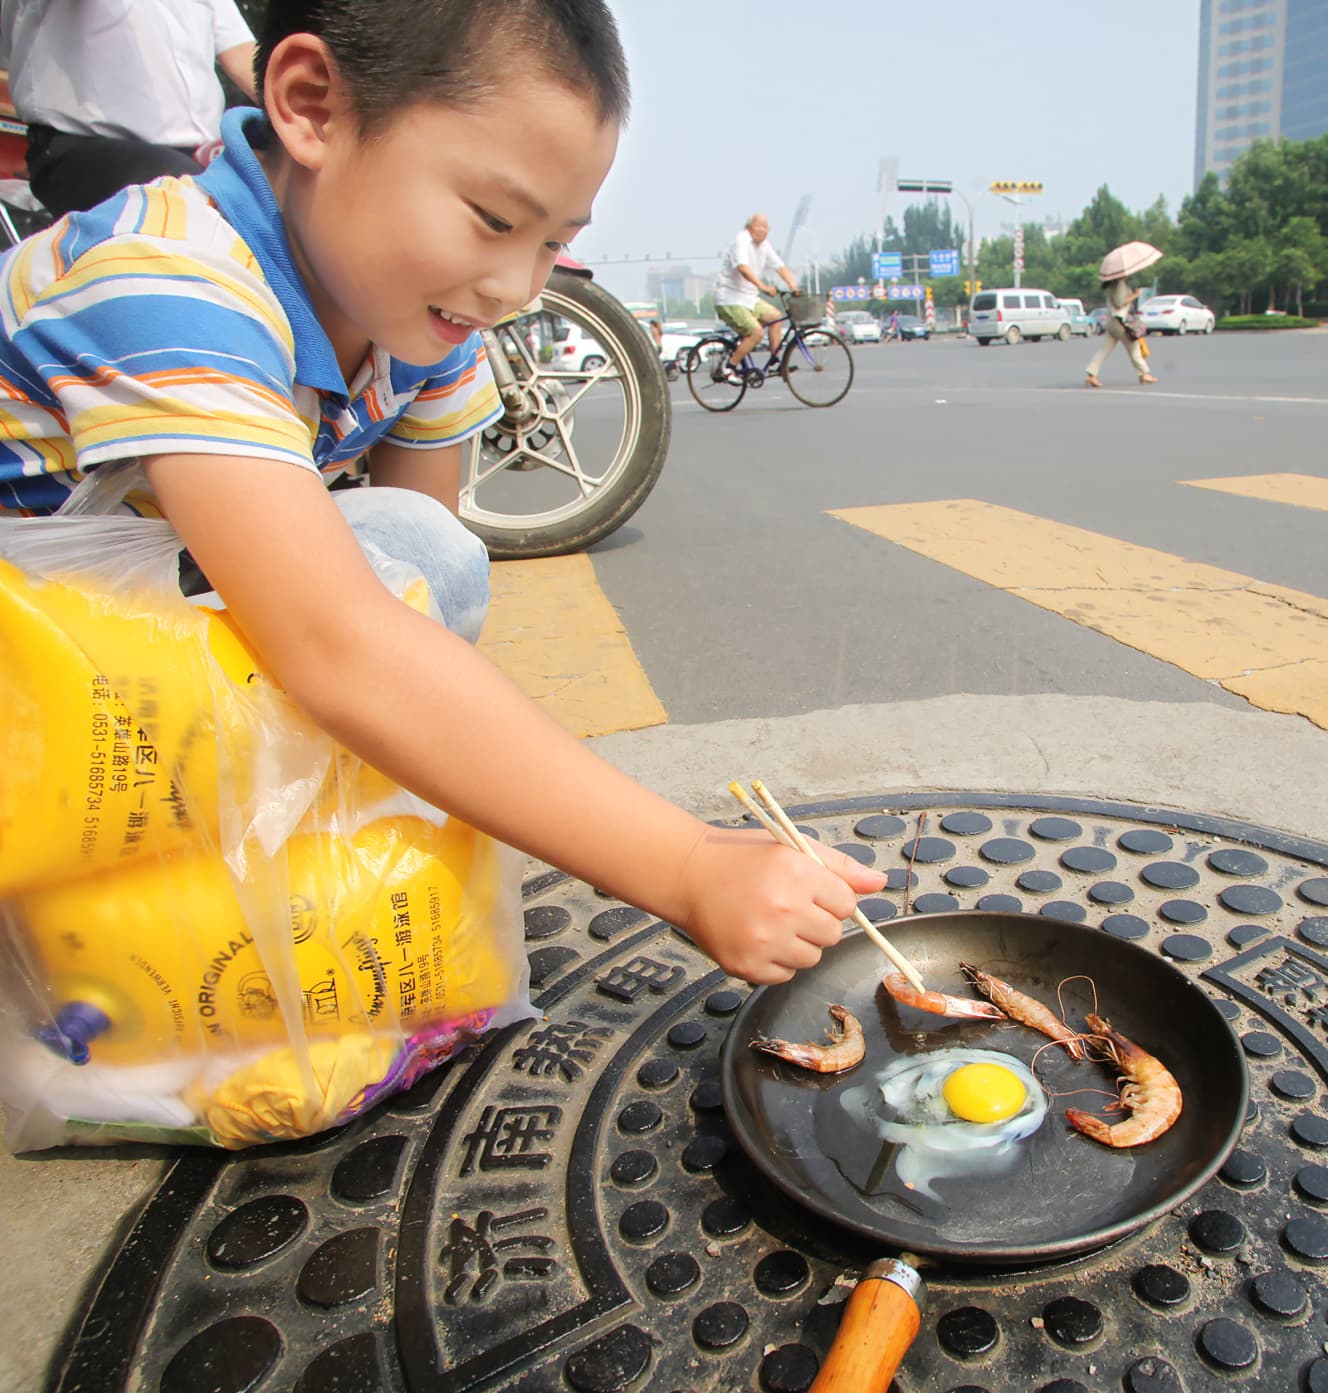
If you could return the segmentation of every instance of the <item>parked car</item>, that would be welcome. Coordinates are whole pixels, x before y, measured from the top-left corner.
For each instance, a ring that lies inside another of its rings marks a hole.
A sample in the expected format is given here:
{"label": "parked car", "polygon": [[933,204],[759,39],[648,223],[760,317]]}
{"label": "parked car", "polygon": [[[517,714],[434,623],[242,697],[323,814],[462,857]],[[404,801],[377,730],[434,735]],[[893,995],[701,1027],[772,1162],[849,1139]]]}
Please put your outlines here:
{"label": "parked car", "polygon": [[902,341],[917,340],[927,340],[930,336],[930,331],[925,321],[918,316],[901,314],[898,320],[899,333]]}
{"label": "parked car", "polygon": [[1059,301],[1060,305],[1069,315],[1070,333],[1076,335],[1087,336],[1094,331],[1088,315],[1080,299],[1061,297]]}
{"label": "parked car", "polygon": [[1185,334],[1191,332],[1213,333],[1216,319],[1214,312],[1192,296],[1185,295],[1156,296],[1144,302],[1140,309],[1140,315],[1149,332],[1160,332],[1170,334]]}
{"label": "parked car", "polygon": [[881,342],[882,332],[880,321],[867,311],[851,310],[838,312],[834,321],[840,333],[852,343],[872,342],[877,343]]}
{"label": "parked car", "polygon": [[589,372],[603,367],[608,360],[605,350],[597,341],[578,326],[559,319],[554,331],[550,362],[555,370],[574,372]]}
{"label": "parked car", "polygon": [[1004,288],[982,291],[972,297],[970,308],[970,331],[982,347],[999,338],[1012,345],[1026,339],[1035,342],[1045,337],[1054,337],[1064,340],[1070,337],[1069,315],[1048,291],[1025,288]]}
{"label": "parked car", "polygon": [[1098,335],[1105,333],[1105,323],[1109,313],[1105,306],[1099,306],[1088,311],[1088,319],[1090,323],[1092,333]]}
{"label": "parked car", "polygon": [[659,346],[660,357],[664,362],[677,361],[679,355],[695,345],[707,331],[693,328],[684,321],[665,321],[661,324],[662,340]]}

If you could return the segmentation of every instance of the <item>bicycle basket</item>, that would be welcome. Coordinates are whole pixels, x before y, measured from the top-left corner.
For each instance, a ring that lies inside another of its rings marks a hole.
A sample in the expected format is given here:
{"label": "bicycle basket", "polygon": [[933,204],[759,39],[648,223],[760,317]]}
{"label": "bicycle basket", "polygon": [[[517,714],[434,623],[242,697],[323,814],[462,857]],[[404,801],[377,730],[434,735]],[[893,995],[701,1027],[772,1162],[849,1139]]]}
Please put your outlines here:
{"label": "bicycle basket", "polygon": [[823,297],[815,295],[796,295],[789,298],[789,314],[796,325],[809,327],[820,324],[825,316]]}

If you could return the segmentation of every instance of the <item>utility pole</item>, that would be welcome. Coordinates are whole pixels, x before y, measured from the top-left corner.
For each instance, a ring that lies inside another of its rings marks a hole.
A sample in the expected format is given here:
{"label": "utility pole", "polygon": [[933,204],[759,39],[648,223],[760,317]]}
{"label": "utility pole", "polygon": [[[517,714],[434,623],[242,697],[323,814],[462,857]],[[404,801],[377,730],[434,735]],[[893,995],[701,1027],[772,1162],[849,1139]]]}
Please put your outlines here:
{"label": "utility pole", "polygon": [[899,161],[898,157],[887,157],[880,160],[878,167],[878,190],[880,201],[880,221],[875,250],[884,252],[887,220],[887,201],[890,190],[898,186],[897,175]]}

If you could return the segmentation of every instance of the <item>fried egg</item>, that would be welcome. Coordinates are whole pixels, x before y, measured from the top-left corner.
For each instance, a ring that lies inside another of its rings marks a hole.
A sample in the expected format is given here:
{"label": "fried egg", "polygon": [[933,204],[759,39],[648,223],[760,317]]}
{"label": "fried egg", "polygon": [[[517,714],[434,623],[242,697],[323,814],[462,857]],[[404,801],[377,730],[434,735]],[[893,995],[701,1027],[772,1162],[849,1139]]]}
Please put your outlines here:
{"label": "fried egg", "polygon": [[898,1144],[894,1169],[901,1183],[929,1198],[940,1201],[933,1183],[944,1178],[1003,1172],[1016,1160],[1022,1142],[1040,1128],[1047,1111],[1047,1096],[1028,1068],[1016,1058],[1002,1052],[945,1047],[927,1054],[898,1057],[876,1075],[882,1110],[866,1086],[847,1090],[842,1104],[859,1122],[875,1131],[882,1140]]}

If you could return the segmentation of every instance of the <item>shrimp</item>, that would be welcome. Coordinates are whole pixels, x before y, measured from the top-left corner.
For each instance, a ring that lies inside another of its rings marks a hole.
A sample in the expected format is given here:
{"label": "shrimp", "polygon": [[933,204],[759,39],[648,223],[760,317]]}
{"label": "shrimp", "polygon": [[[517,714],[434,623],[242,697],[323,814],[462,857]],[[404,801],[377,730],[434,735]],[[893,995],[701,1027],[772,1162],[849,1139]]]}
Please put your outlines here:
{"label": "shrimp", "polygon": [[957,997],[934,991],[917,991],[902,973],[893,972],[884,976],[882,984],[896,1001],[922,1011],[945,1016],[992,1020],[1006,1019],[1005,1012],[992,1002]]}
{"label": "shrimp", "polygon": [[750,1042],[752,1048],[803,1068],[820,1073],[838,1073],[854,1067],[862,1061],[866,1052],[863,1030],[857,1018],[842,1005],[830,1004],[828,1010],[836,1025],[826,1029],[829,1044],[812,1041],[801,1043],[761,1037]]}
{"label": "shrimp", "polygon": [[1155,1140],[1173,1125],[1182,1112],[1182,1094],[1176,1079],[1158,1059],[1113,1029],[1108,1020],[1090,1013],[1085,1019],[1097,1038],[1093,1043],[1121,1074],[1121,1103],[1131,1113],[1128,1118],[1111,1126],[1096,1116],[1076,1109],[1067,1109],[1066,1117],[1071,1126],[1096,1141],[1113,1148],[1127,1148]]}
{"label": "shrimp", "polygon": [[1079,1035],[1067,1026],[1043,1003],[1017,990],[1001,979],[981,971],[973,965],[962,961],[958,965],[974,986],[999,1007],[1012,1019],[1036,1030],[1064,1045],[1070,1057],[1077,1060],[1085,1059],[1085,1052]]}

